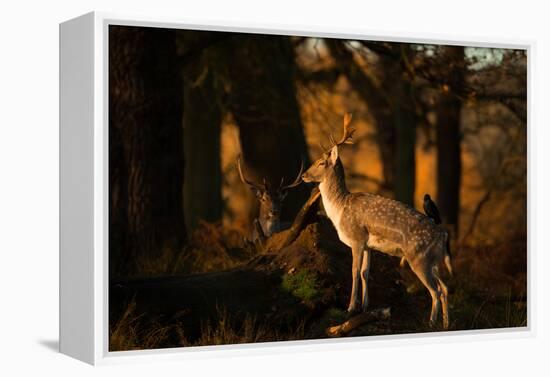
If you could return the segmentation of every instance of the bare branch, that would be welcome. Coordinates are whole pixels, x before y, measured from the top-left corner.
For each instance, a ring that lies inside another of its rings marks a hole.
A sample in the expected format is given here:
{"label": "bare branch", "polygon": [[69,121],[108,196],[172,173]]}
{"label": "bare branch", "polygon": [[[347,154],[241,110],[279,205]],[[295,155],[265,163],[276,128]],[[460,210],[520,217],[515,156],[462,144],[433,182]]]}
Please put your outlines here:
{"label": "bare branch", "polygon": [[372,321],[389,319],[391,315],[390,308],[382,308],[362,313],[351,318],[340,325],[335,326],[331,327],[326,330],[326,334],[330,337],[339,337],[344,335],[364,324]]}

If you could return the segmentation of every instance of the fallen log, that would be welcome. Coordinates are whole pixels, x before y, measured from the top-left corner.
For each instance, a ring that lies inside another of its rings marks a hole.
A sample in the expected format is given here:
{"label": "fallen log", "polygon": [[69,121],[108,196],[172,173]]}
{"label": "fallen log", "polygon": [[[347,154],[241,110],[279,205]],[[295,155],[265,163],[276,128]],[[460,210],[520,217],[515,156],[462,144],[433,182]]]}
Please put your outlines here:
{"label": "fallen log", "polygon": [[327,336],[332,337],[340,337],[350,332],[360,326],[368,322],[380,320],[385,320],[390,318],[391,314],[390,308],[383,308],[365,312],[360,314],[352,317],[343,323],[339,325],[330,327],[326,331]]}
{"label": "fallen log", "polygon": [[312,191],[309,198],[298,213],[290,228],[282,232],[274,234],[272,237],[266,240],[264,249],[267,251],[273,251],[280,250],[286,247],[296,240],[302,231],[308,224],[308,219],[311,219],[312,212],[317,208],[315,205],[320,197],[320,192],[318,187],[315,187]]}
{"label": "fallen log", "polygon": [[304,227],[307,218],[314,205],[320,197],[320,191],[318,187],[315,187],[312,191],[309,198],[304,205],[296,217],[288,233],[286,238],[280,248],[284,248],[294,241],[298,236]]}

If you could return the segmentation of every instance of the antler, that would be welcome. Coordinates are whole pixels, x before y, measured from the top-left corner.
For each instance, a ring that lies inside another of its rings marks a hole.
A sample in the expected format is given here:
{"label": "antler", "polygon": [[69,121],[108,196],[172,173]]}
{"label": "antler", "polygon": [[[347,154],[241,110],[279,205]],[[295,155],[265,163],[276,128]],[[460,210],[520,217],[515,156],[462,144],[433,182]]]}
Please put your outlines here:
{"label": "antler", "polygon": [[284,180],[284,176],[281,181],[281,185],[280,189],[281,191],[285,190],[298,186],[302,181],[302,175],[304,167],[304,161],[302,157],[300,170],[295,179],[292,183],[288,185],[282,186]]}
{"label": "antler", "polygon": [[356,130],[352,128],[349,128],[349,124],[351,123],[352,118],[352,114],[347,112],[344,116],[343,120],[343,124],[344,130],[342,137],[338,142],[335,141],[332,135],[330,135],[330,140],[333,146],[338,146],[344,144],[353,144],[352,138],[353,134]]}
{"label": "antler", "polygon": [[248,184],[248,185],[253,187],[258,190],[265,190],[265,178],[264,181],[264,186],[259,185],[253,182],[248,180],[245,178],[241,168],[240,158],[240,154],[237,159],[237,165],[240,178],[241,179],[243,183]]}

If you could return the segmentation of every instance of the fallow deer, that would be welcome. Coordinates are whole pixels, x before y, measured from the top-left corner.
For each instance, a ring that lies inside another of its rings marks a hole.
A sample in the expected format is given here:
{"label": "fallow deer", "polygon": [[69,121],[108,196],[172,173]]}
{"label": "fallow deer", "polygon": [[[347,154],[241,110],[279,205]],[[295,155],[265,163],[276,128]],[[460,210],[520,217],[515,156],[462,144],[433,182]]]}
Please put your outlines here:
{"label": "fallow deer", "polygon": [[284,176],[278,186],[273,186],[264,179],[262,184],[258,184],[247,179],[244,175],[242,170],[239,156],[237,159],[237,167],[241,181],[249,186],[255,194],[259,202],[259,215],[254,221],[253,242],[259,240],[262,242],[274,233],[284,230],[284,224],[281,223],[281,212],[283,202],[287,195],[289,189],[296,187],[302,182],[301,177],[304,166],[303,159],[301,165],[300,170],[294,181],[288,185],[284,185]]}
{"label": "fallow deer", "polygon": [[318,182],[325,211],[335,227],[340,240],[352,249],[352,289],[348,312],[356,312],[359,299],[360,280],[362,288],[361,309],[366,312],[368,304],[368,278],[371,261],[371,250],[375,250],[394,256],[404,258],[431,295],[432,301],[430,320],[431,325],[435,325],[441,307],[443,318],[443,326],[446,330],[449,324],[448,303],[448,290],[439,273],[439,266],[443,262],[452,276],[451,258],[447,245],[448,233],[424,215],[403,203],[370,193],[350,193],[346,186],[343,166],[338,153],[338,148],[343,144],[350,143],[354,129],[349,128],[352,114],[345,114],[344,119],[344,130],[342,138],[336,142],[331,136],[332,148],[323,154],[302,176],[303,182]]}

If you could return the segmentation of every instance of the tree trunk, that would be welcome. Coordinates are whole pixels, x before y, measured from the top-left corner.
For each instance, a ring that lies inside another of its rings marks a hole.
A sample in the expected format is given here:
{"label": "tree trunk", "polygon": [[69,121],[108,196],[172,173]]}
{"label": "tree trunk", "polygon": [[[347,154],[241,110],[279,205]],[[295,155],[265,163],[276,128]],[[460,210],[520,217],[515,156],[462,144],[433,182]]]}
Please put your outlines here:
{"label": "tree trunk", "polygon": [[414,200],[416,180],[416,161],[415,156],[416,134],[416,118],[414,113],[409,107],[405,107],[398,105],[394,112],[394,124],[396,136],[396,145],[394,191],[395,195],[395,199],[414,207]]}
{"label": "tree trunk", "polygon": [[[309,163],[308,152],[296,96],[295,81],[295,65],[293,49],[289,39],[278,36],[250,35],[240,35],[224,44],[223,56],[225,76],[230,86],[228,101],[229,107],[239,128],[239,134],[245,170],[248,177],[260,183],[264,179],[272,186],[279,186],[282,179],[289,184],[298,174],[302,159],[307,167]],[[304,184],[289,191],[281,215],[283,222],[293,219],[307,198],[309,193]]]}
{"label": "tree trunk", "polygon": [[183,162],[181,117],[182,97],[182,88],[176,53],[174,33],[170,30],[121,26],[111,26],[109,30],[109,111],[110,221],[110,248],[112,267],[120,273],[127,273],[135,264],[138,257],[143,254],[158,251],[169,242],[177,248],[185,238],[182,207]]}
{"label": "tree trunk", "polygon": [[[411,83],[407,75],[404,70],[402,61],[394,59],[385,63],[386,69],[386,76],[385,85],[391,97],[391,111],[395,136],[394,184],[395,199],[414,207],[414,199],[416,180],[416,161],[415,157],[416,135],[416,118]],[[410,58],[411,52],[408,44],[402,44],[396,47],[397,52],[400,48],[403,53],[399,55]]]}
{"label": "tree trunk", "polygon": [[[384,177],[384,186],[392,190],[396,199],[410,205],[414,205],[415,172],[416,119],[412,97],[410,80],[405,75],[401,59],[404,54],[408,56],[411,52],[408,44],[397,45],[392,56],[379,55],[382,62],[380,66],[382,79],[382,85],[376,84],[362,69],[354,60],[352,53],[341,40],[326,39],[326,44],[339,69],[347,76],[352,87],[368,105],[369,109],[375,120],[376,133]],[[405,49],[401,55],[401,48]]]}
{"label": "tree trunk", "polygon": [[463,47],[446,46],[444,51],[443,58],[443,63],[450,67],[443,79],[449,87],[442,95],[437,106],[436,141],[438,154],[437,167],[437,203],[444,224],[449,224],[454,228],[455,236],[458,235],[459,212],[460,208],[461,162],[461,151],[460,147],[461,139],[460,131],[461,109],[461,100],[457,95],[463,92],[464,71],[464,51]]}
{"label": "tree trunk", "polygon": [[[391,113],[390,105],[386,99],[381,94],[382,90],[371,79],[354,60],[352,52],[347,49],[343,41],[334,39],[324,39],[332,57],[336,60],[337,69],[341,71],[348,79],[351,86],[367,104],[370,112],[375,120],[376,138],[379,150],[383,173],[384,182],[383,186],[393,191],[395,184],[395,170],[396,166],[394,163],[396,156],[396,131],[393,125],[394,120]],[[395,80],[394,76],[391,80]]]}
{"label": "tree trunk", "polygon": [[[209,65],[206,58],[207,54],[204,50],[200,57],[184,65],[184,104],[183,123],[185,135],[184,142],[185,159],[186,163],[185,168],[184,201],[186,229],[189,234],[193,231],[201,220],[212,222],[219,220],[222,216],[223,206],[221,191],[222,177],[220,155],[221,151],[220,138],[222,115],[217,99],[218,95],[215,86],[215,74]],[[185,34],[186,39],[193,38],[195,34]]]}

